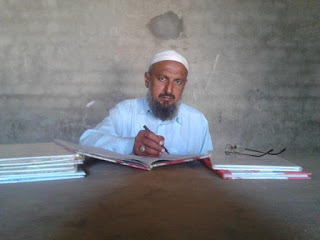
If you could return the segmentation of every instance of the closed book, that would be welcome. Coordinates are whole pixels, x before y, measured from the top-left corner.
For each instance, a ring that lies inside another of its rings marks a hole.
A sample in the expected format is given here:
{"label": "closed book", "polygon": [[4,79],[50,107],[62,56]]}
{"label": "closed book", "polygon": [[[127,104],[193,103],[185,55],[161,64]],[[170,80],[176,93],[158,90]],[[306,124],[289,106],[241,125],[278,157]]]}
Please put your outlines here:
{"label": "closed book", "polygon": [[279,156],[270,155],[266,155],[261,157],[255,157],[237,154],[225,154],[224,150],[218,149],[212,154],[210,158],[210,162],[206,162],[211,166],[210,168],[218,170],[257,170],[264,171],[262,170],[269,171],[301,171],[302,167],[295,164]]}
{"label": "closed book", "polygon": [[275,171],[241,171],[217,170],[213,170],[217,175],[224,179],[229,179],[227,180],[236,179],[285,179],[290,180],[290,179],[294,180],[305,179],[311,179],[311,174],[312,173],[303,171],[295,172],[289,171],[285,172]]}
{"label": "closed book", "polygon": [[236,154],[225,154],[224,150],[219,149],[212,154],[210,158],[201,160],[207,167],[213,171],[219,176],[224,179],[291,179],[295,180],[302,179],[311,179],[311,173],[309,172],[303,171],[302,167],[291,162],[285,159],[278,156],[271,155],[267,155],[260,157],[255,157]]}

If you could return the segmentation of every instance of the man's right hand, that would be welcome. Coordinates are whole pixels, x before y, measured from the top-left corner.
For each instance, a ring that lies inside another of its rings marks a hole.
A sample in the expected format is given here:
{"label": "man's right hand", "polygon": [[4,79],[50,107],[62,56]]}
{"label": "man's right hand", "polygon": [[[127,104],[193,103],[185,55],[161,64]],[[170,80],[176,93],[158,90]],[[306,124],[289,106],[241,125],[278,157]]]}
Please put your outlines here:
{"label": "man's right hand", "polygon": [[157,135],[150,131],[146,130],[141,130],[136,137],[135,140],[133,151],[134,154],[144,156],[148,156],[157,157],[161,155],[161,153],[165,152],[165,150],[163,147],[164,141],[164,137],[162,136]]}

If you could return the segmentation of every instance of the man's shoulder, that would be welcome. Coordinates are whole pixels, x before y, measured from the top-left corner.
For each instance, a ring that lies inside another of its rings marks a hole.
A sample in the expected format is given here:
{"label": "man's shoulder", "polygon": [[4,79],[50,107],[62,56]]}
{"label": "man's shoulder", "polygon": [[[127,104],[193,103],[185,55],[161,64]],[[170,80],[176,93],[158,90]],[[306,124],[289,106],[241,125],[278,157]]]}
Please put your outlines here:
{"label": "man's shoulder", "polygon": [[127,99],[120,102],[115,106],[115,108],[120,109],[138,109],[136,110],[143,108],[145,103],[144,100],[145,102],[144,98],[135,98],[133,99]]}
{"label": "man's shoulder", "polygon": [[182,103],[180,106],[180,109],[179,114],[180,114],[184,117],[194,118],[198,118],[201,119],[206,120],[206,119],[203,113],[201,112],[197,109],[188,105]]}

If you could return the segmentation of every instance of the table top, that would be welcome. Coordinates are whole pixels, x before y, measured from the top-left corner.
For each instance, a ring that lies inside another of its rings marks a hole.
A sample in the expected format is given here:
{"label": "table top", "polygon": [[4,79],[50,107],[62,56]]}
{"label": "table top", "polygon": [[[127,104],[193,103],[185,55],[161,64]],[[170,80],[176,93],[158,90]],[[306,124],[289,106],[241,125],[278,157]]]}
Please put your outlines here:
{"label": "table top", "polygon": [[88,174],[86,178],[80,179],[27,183],[7,184],[0,185],[0,240],[53,239],[320,239],[320,165],[319,156],[293,155],[285,158],[304,167],[304,169],[313,173],[312,180],[223,180],[199,162],[194,162],[156,168],[151,171],[145,171],[98,160],[87,158],[84,168]]}

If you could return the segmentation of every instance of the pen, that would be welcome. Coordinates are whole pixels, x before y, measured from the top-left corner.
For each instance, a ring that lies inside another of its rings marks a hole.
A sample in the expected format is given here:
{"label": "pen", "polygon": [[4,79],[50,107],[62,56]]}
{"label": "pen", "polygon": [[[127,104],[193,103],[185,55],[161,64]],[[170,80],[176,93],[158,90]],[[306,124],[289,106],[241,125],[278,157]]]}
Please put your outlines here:
{"label": "pen", "polygon": [[[151,132],[151,131],[146,125],[142,126],[144,127],[144,129]],[[166,153],[170,154],[164,145],[163,144],[163,148],[164,148]]]}

